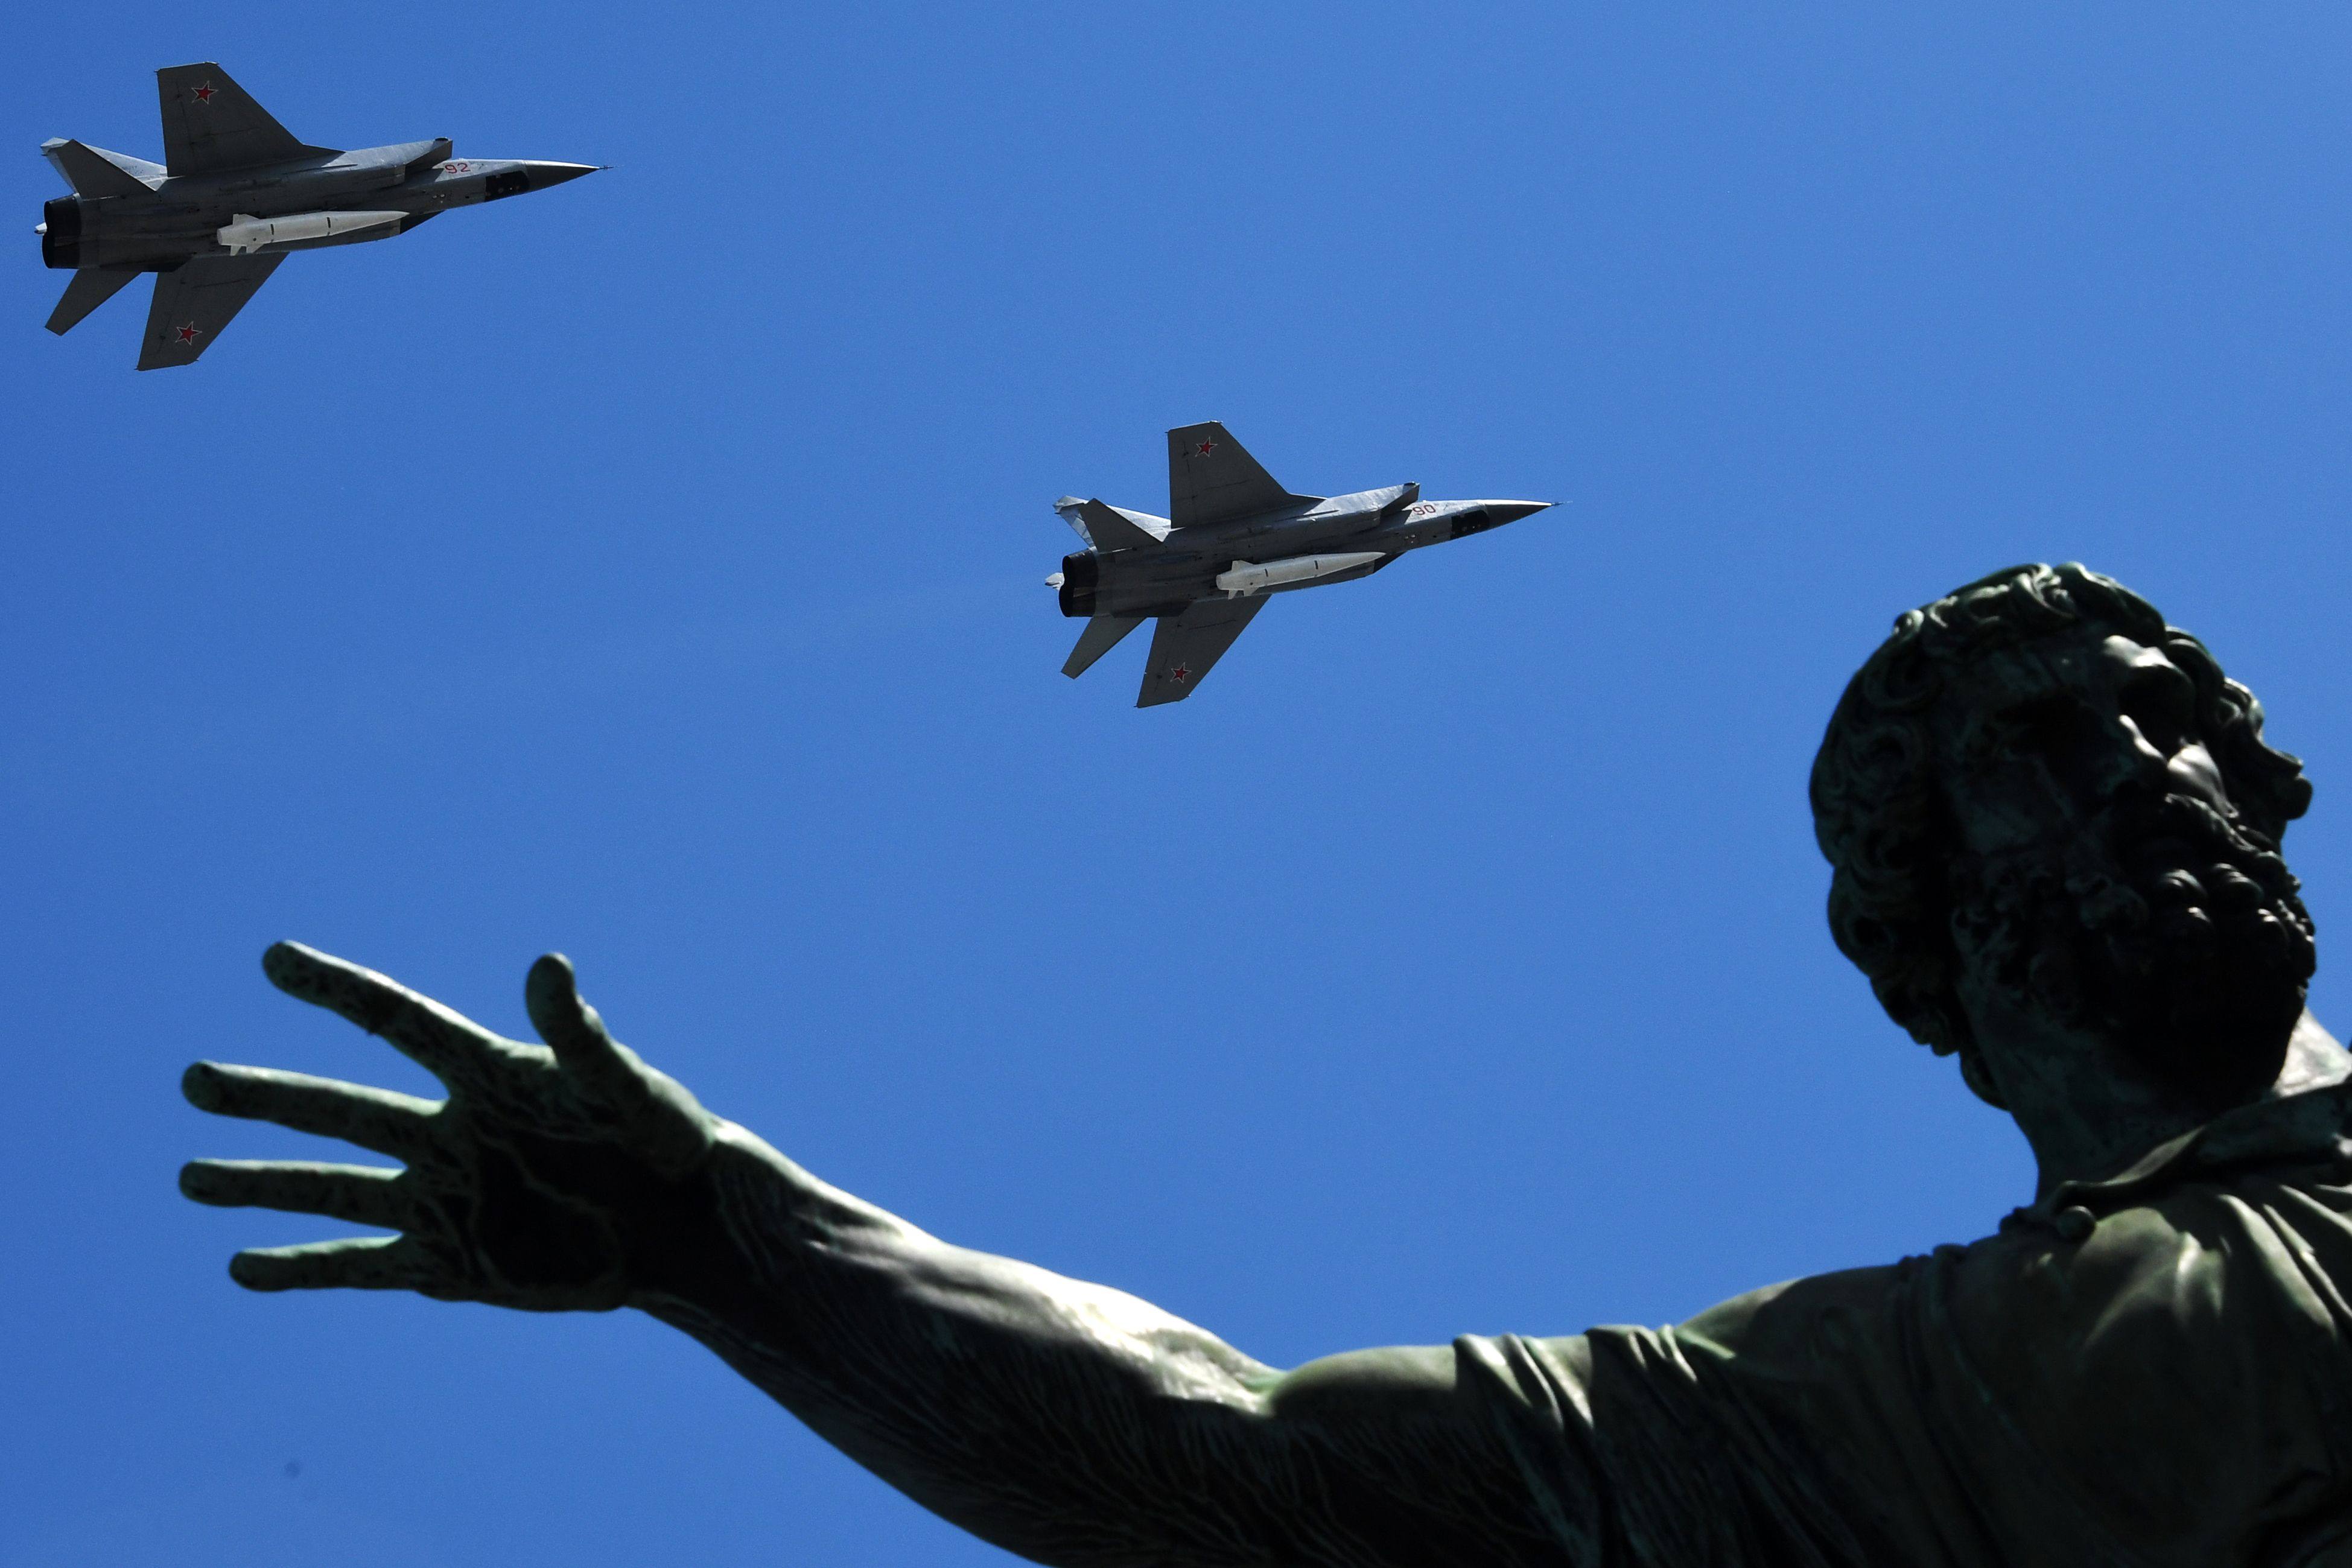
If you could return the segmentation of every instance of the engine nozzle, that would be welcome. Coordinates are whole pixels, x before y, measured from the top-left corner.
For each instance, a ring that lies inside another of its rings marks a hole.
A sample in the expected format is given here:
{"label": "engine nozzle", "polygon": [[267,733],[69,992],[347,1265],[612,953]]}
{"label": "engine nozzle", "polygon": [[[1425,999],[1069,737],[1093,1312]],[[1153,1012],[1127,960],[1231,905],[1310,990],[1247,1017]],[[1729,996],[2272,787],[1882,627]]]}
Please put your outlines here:
{"label": "engine nozzle", "polygon": [[65,196],[44,204],[43,222],[36,231],[40,235],[44,265],[52,269],[74,269],[80,266],[83,217],[80,200]]}
{"label": "engine nozzle", "polygon": [[1094,614],[1100,573],[1099,557],[1090,550],[1065,556],[1061,571],[1055,574],[1061,612],[1066,617],[1090,617]]}

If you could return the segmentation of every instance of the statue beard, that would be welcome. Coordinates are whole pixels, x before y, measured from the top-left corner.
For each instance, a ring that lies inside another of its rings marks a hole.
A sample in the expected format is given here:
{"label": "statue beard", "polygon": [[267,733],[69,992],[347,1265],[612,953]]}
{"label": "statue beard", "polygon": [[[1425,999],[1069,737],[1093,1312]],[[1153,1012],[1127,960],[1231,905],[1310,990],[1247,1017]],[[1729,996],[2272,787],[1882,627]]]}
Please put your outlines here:
{"label": "statue beard", "polygon": [[2192,796],[2169,795],[2138,809],[2118,808],[2091,823],[2061,851],[2032,851],[1963,864],[1954,872],[1953,934],[1961,952],[2026,1010],[2098,1035],[2165,1087],[2200,1107],[2218,1109],[2255,1098],[2276,1079],[2316,965],[2313,922],[2298,898],[2298,884],[2270,842]]}

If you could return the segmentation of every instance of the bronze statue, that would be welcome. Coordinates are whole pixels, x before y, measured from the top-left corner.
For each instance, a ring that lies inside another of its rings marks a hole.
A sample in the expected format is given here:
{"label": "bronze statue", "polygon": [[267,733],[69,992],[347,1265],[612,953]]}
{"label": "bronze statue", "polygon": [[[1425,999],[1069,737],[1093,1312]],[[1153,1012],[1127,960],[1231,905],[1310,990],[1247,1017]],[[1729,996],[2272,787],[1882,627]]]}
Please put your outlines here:
{"label": "bronze statue", "polygon": [[289,1073],[197,1063],[184,1080],[194,1104],[349,1140],[406,1168],[196,1161],[182,1176],[192,1198],[320,1214],[399,1234],[238,1254],[231,1273],[249,1288],[382,1287],[538,1310],[639,1308],[694,1335],[832,1442],[928,1508],[1012,1551],[1055,1565],[1779,1565],[2342,1568],[2352,1554],[2352,1061],[2304,1009],[2313,934],[2277,842],[2310,796],[2295,760],[2263,744],[2261,708],[2202,647],[2125,589],[2078,566],[1999,572],[1903,618],[1839,703],[1811,779],[1834,933],[1894,1017],[2020,1124],[2041,1165],[2037,1197],[1973,1246],[1753,1291],[1675,1327],[1358,1352],[1278,1372],[1132,1297],[952,1246],[817,1180],[614,1041],[556,956],[532,967],[526,998],[545,1047],[507,1041],[377,975],[289,944],[264,960],[276,985],[383,1036],[448,1085],[442,1103]]}

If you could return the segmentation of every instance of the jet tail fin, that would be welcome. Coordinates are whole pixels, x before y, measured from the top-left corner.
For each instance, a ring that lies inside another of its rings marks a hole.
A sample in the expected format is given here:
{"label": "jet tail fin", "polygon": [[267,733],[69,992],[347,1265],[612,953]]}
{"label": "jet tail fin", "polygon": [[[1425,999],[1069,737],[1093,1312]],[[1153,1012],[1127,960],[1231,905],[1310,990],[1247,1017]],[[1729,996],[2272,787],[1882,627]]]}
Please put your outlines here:
{"label": "jet tail fin", "polygon": [[93,199],[114,195],[148,195],[152,188],[96,148],[74,140],[58,138],[42,143],[41,152],[79,196]]}
{"label": "jet tail fin", "polygon": [[52,333],[63,335],[138,276],[140,270],[131,267],[89,267],[76,270],[46,325]]}
{"label": "jet tail fin", "polygon": [[1085,525],[1085,530],[1097,550],[1106,552],[1160,543],[1160,538],[1130,519],[1120,511],[1097,499],[1090,499],[1080,503],[1074,509]]}
{"label": "jet tail fin", "polygon": [[1121,507],[1112,507],[1098,499],[1086,499],[1066,496],[1055,502],[1055,509],[1091,549],[1105,552],[1136,546],[1163,542],[1171,528],[1167,519]]}

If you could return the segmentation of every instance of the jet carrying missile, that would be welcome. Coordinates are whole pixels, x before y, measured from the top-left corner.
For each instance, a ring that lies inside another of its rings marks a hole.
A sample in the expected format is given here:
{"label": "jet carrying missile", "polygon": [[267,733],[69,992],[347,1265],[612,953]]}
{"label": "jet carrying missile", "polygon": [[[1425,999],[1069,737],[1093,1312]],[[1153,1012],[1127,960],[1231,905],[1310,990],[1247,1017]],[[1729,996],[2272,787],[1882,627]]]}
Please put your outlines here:
{"label": "jet carrying missile", "polygon": [[1542,512],[1550,503],[1509,499],[1425,500],[1413,482],[1331,497],[1297,495],[1275,480],[1218,422],[1206,422],[1167,432],[1171,515],[1164,518],[1089,499],[1064,496],[1054,507],[1087,546],[1047,577],[1063,614],[1087,622],[1062,669],[1065,676],[1078,677],[1148,619],[1157,621],[1138,706],[1178,702],[1190,695],[1255,615],[1276,595],[1360,580],[1386,568],[1406,552],[1478,533]]}
{"label": "jet carrying missile", "polygon": [[64,334],[142,274],[154,278],[139,370],[193,364],[292,252],[391,239],[443,213],[551,187],[595,171],[590,164],[457,157],[450,139],[438,138],[341,152],[298,140],[215,62],[201,62],[157,71],[164,158],[162,164],[59,137],[42,143],[42,153],[73,191],[45,204],[38,233],[44,265],[73,274],[46,325]]}

